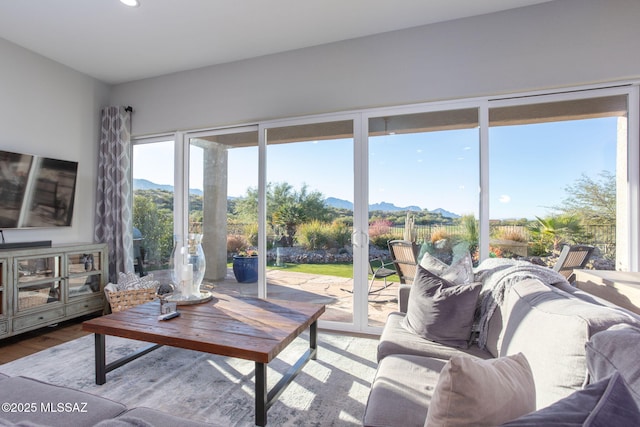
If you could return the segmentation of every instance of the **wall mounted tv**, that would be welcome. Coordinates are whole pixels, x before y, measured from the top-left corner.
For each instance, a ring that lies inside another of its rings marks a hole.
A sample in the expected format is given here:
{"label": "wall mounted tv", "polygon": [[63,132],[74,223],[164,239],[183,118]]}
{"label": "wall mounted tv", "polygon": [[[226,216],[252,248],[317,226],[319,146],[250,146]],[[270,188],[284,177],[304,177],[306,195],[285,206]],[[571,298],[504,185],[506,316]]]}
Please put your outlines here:
{"label": "wall mounted tv", "polygon": [[0,229],[70,226],[73,214],[78,162],[61,160],[32,155],[9,152],[0,150]]}

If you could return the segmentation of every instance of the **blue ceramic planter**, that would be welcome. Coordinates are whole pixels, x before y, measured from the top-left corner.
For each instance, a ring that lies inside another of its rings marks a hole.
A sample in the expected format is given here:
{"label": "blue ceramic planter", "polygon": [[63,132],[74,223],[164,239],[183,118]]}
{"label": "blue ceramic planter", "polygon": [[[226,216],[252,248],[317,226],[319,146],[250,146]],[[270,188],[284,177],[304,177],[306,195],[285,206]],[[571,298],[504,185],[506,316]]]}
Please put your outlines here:
{"label": "blue ceramic planter", "polygon": [[258,256],[247,257],[235,256],[233,258],[233,270],[236,280],[241,283],[250,283],[257,282],[258,278]]}

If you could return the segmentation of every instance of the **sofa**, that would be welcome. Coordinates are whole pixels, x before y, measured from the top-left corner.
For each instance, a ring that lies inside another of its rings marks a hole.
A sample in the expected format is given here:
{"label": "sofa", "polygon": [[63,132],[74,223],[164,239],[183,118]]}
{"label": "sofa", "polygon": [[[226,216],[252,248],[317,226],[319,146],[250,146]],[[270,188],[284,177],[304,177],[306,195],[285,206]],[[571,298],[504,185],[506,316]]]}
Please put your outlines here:
{"label": "sofa", "polygon": [[545,267],[535,266],[524,261],[485,261],[474,269],[467,258],[465,267],[443,265],[432,259],[421,261],[413,285],[400,285],[397,311],[389,314],[379,341],[377,352],[378,367],[371,387],[362,423],[367,427],[462,425],[541,425],[564,422],[568,425],[640,425],[640,366],[636,362],[640,349],[640,316],[573,288],[563,277]]}
{"label": "sofa", "polygon": [[2,407],[0,414],[0,426],[35,427],[39,426],[62,427],[88,427],[92,426],[105,427],[173,427],[177,426],[192,427],[210,426],[210,424],[200,423],[148,408],[141,407],[128,409],[125,405],[105,398],[69,388],[50,384],[22,376],[10,377],[0,373],[0,400]]}

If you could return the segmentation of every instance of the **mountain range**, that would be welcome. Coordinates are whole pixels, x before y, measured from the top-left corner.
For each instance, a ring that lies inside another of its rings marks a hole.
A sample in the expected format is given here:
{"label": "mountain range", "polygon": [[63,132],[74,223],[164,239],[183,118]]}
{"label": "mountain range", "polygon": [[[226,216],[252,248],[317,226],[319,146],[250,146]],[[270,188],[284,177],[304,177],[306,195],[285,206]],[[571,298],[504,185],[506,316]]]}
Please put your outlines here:
{"label": "mountain range", "polygon": [[[398,211],[415,211],[419,212],[423,210],[418,206],[413,205],[404,207],[398,207],[392,203],[384,202],[373,204],[369,204],[369,211],[397,212]],[[353,210],[353,203],[347,200],[331,197],[325,198],[325,204],[328,206],[340,209],[344,209]],[[442,215],[443,217],[450,218],[459,218],[459,215],[440,208],[428,211],[428,212]]]}
{"label": "mountain range", "polygon": [[[157,184],[145,179],[133,179],[133,190],[161,190],[170,192],[174,192],[174,187],[170,185]],[[382,211],[386,212],[409,211],[422,211],[422,208],[415,206],[398,207],[392,203],[384,202],[369,205],[369,211]],[[353,210],[353,203],[347,200],[331,197],[325,198],[325,205],[340,209]],[[440,214],[444,217],[449,218],[460,218],[457,214],[439,208],[428,212]],[[196,189],[189,189],[190,194],[203,195],[202,190]]]}

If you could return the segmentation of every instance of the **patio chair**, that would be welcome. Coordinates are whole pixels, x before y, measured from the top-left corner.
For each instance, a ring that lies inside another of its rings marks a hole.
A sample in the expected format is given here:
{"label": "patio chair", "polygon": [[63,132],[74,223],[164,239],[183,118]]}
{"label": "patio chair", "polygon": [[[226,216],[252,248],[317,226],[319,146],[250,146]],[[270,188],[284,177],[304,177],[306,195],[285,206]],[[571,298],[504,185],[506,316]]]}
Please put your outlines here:
{"label": "patio chair", "polygon": [[393,240],[388,242],[388,246],[391,258],[393,262],[398,275],[400,279],[400,284],[412,284],[417,270],[417,262],[418,246],[412,242],[401,240]]}
{"label": "patio chair", "polygon": [[576,280],[573,272],[574,269],[581,269],[585,267],[594,249],[594,246],[582,245],[565,245],[562,250],[558,259],[553,268],[556,271],[563,275],[571,283]]}
{"label": "patio chair", "polygon": [[[369,283],[368,292],[369,295],[376,294],[386,289],[394,283],[392,282],[388,282],[387,278],[397,273],[395,269],[387,268],[389,266],[393,266],[393,262],[385,263],[382,258],[371,260],[368,265],[369,271],[369,275],[372,276]],[[376,289],[373,288],[374,284],[377,279],[383,279],[384,283],[382,286]],[[375,300],[371,300],[371,302],[389,302],[394,300],[397,298],[393,297],[394,298],[388,301]],[[341,288],[341,290],[351,293],[354,292],[350,289]],[[378,261],[380,265],[373,266],[372,261]]]}
{"label": "patio chair", "polygon": [[[368,294],[377,293],[389,287],[392,283],[387,283],[387,278],[393,275],[397,274],[395,268],[387,268],[387,266],[393,266],[393,262],[385,263],[383,259],[379,257],[380,266],[373,267],[373,266],[370,260],[369,265],[369,273],[372,277],[369,286]],[[376,279],[384,279],[384,284],[380,288],[374,289],[373,287]]]}

